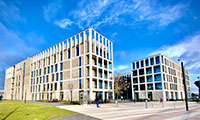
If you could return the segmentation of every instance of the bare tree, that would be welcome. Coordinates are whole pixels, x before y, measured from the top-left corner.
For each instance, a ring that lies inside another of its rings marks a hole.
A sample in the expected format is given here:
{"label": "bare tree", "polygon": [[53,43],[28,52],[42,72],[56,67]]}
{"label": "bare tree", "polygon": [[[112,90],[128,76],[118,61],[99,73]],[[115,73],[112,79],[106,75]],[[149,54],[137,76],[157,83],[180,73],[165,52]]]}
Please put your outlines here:
{"label": "bare tree", "polygon": [[130,82],[129,84],[127,77],[123,77],[121,74],[117,73],[115,73],[114,82],[115,88],[114,86],[114,91],[117,96],[117,98],[118,100],[118,96],[121,94],[123,94],[123,92],[127,90],[130,86]]}

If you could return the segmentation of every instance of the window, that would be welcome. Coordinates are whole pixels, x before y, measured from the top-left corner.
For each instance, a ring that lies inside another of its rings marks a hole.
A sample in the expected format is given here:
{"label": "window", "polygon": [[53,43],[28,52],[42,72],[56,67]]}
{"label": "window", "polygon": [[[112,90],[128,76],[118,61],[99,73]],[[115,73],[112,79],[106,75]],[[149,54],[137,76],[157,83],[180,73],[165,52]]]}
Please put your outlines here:
{"label": "window", "polygon": [[79,66],[81,66],[81,57],[79,57]]}
{"label": "window", "polygon": [[140,83],[145,83],[145,78],[143,77],[138,78],[140,79]]}
{"label": "window", "polygon": [[43,84],[45,81],[45,76],[43,76]]}
{"label": "window", "polygon": [[56,81],[58,81],[58,73],[56,73]]}
{"label": "window", "polygon": [[79,68],[79,77],[81,77],[81,68]]}
{"label": "window", "polygon": [[133,76],[137,76],[137,70],[136,70],[134,71],[133,72]]}
{"label": "window", "polygon": [[39,69],[39,75],[41,75],[41,69]]}
{"label": "window", "polygon": [[54,55],[54,63],[56,63],[56,55]]}
{"label": "window", "polygon": [[50,65],[50,57],[48,57],[48,65]]}
{"label": "window", "polygon": [[61,51],[60,56],[60,60],[63,61],[63,55]]}
{"label": "window", "polygon": [[149,60],[147,58],[145,61],[146,66],[149,66]]}
{"label": "window", "polygon": [[155,82],[156,81],[161,81],[161,75],[160,74],[158,75],[154,75]]}
{"label": "window", "polygon": [[152,68],[150,67],[151,68],[146,68],[146,74],[151,74],[152,72]]}
{"label": "window", "polygon": [[54,74],[52,74],[52,81],[54,81]]}
{"label": "window", "polygon": [[103,87],[102,86],[102,82],[103,81],[99,80],[99,88],[102,89]]}
{"label": "window", "polygon": [[138,83],[138,78],[133,78],[133,83]]}
{"label": "window", "polygon": [[142,59],[141,63],[141,67],[144,67],[144,61]]}
{"label": "window", "polygon": [[147,76],[147,82],[153,82],[153,80],[152,76]]}
{"label": "window", "polygon": [[50,66],[48,66],[48,75],[50,72]]}
{"label": "window", "polygon": [[109,83],[110,89],[112,89],[112,82]]}
{"label": "window", "polygon": [[48,74],[46,77],[46,82],[48,82]]}
{"label": "window", "polygon": [[136,62],[136,67],[139,68],[139,62]]}
{"label": "window", "polygon": [[63,90],[63,85],[61,81],[60,84],[60,90]]}
{"label": "window", "polygon": [[79,89],[81,89],[81,79],[79,79]]}
{"label": "window", "polygon": [[46,66],[44,69],[44,74],[46,74]]}
{"label": "window", "polygon": [[55,72],[57,72],[57,64],[55,64]]}
{"label": "window", "polygon": [[153,84],[147,84],[147,89],[149,90],[153,90]]}
{"label": "window", "polygon": [[145,90],[145,84],[141,84],[143,85],[140,85],[140,90]]}
{"label": "window", "polygon": [[155,66],[154,69],[154,73],[158,73],[161,72],[160,67],[161,66]]}
{"label": "window", "polygon": [[68,59],[72,58],[71,57],[71,53],[69,49],[68,51]]}
{"label": "window", "polygon": [[138,90],[138,85],[134,85],[133,87],[134,91]]}
{"label": "window", "polygon": [[155,89],[161,90],[162,88],[162,84],[160,83],[155,83]]}
{"label": "window", "polygon": [[63,80],[63,73],[61,71],[60,76],[60,80]]}
{"label": "window", "polygon": [[42,83],[42,77],[40,77],[40,83]]}
{"label": "window", "polygon": [[154,65],[154,58],[151,58],[150,61],[151,65]]}
{"label": "window", "polygon": [[76,50],[76,56],[79,56],[79,47],[77,47]]}
{"label": "window", "polygon": [[98,48],[96,48],[96,53],[98,56]]}
{"label": "window", "polygon": [[64,70],[63,69],[63,63],[60,63],[60,71]]}
{"label": "window", "polygon": [[132,63],[132,68],[135,69],[135,63]]}
{"label": "window", "polygon": [[139,75],[144,75],[144,69],[140,69],[139,71]]}
{"label": "window", "polygon": [[47,91],[49,91],[49,84],[47,84]]}
{"label": "window", "polygon": [[102,56],[102,49],[100,49],[100,56]]}
{"label": "window", "polygon": [[50,91],[54,90],[53,89],[53,83],[51,83],[51,87]]}
{"label": "window", "polygon": [[158,55],[156,58],[156,64],[160,64],[160,57]]}
{"label": "window", "polygon": [[104,89],[108,89],[108,82],[106,81],[104,81]]}
{"label": "window", "polygon": [[53,65],[51,65],[51,73],[53,73]]}

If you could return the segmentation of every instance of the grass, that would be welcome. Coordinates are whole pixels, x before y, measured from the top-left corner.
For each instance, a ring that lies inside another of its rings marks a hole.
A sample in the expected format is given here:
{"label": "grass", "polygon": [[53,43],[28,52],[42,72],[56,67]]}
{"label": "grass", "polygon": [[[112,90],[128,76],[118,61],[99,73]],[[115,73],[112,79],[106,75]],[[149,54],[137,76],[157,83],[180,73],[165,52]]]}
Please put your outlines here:
{"label": "grass", "polygon": [[75,112],[70,111],[62,109],[52,106],[39,104],[33,103],[25,103],[21,101],[15,101],[7,100],[3,100],[3,102],[0,102],[0,120],[35,120],[45,120],[62,116],[75,114]]}

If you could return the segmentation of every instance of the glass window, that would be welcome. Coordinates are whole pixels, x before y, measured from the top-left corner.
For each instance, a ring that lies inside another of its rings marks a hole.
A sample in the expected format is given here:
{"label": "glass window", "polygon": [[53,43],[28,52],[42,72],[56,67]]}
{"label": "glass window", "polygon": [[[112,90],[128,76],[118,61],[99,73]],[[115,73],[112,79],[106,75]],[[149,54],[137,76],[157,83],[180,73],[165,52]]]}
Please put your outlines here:
{"label": "glass window", "polygon": [[57,64],[55,64],[55,72],[57,72]]}
{"label": "glass window", "polygon": [[81,66],[81,57],[79,57],[79,66]]}
{"label": "glass window", "polygon": [[150,61],[151,65],[154,65],[154,58],[151,58]]}
{"label": "glass window", "polygon": [[77,47],[76,50],[76,56],[79,56],[79,47]]}
{"label": "glass window", "polygon": [[46,82],[48,82],[48,74],[46,77]]}
{"label": "glass window", "polygon": [[147,82],[153,82],[153,77],[151,76],[147,76]]}
{"label": "glass window", "polygon": [[41,75],[41,68],[39,71],[39,75]]}
{"label": "glass window", "polygon": [[48,66],[48,75],[50,72],[50,66]]}
{"label": "glass window", "polygon": [[139,62],[136,62],[136,67],[139,68]]}
{"label": "glass window", "polygon": [[137,70],[136,70],[134,71],[133,72],[133,76],[137,76]]}
{"label": "glass window", "polygon": [[60,80],[63,80],[63,73],[61,71],[60,76]]}
{"label": "glass window", "polygon": [[71,53],[69,49],[68,51],[68,59],[70,59],[71,55]]}
{"label": "glass window", "polygon": [[104,89],[108,89],[108,82],[106,81],[104,81]]}
{"label": "glass window", "polygon": [[54,74],[52,74],[52,81],[54,81]]}
{"label": "glass window", "polygon": [[102,86],[102,82],[103,81],[99,80],[99,88],[102,89],[103,87]]}
{"label": "glass window", "polygon": [[46,74],[46,66],[44,69],[44,74]]}
{"label": "glass window", "polygon": [[141,67],[144,67],[144,61],[142,59],[141,63]]}
{"label": "glass window", "polygon": [[158,55],[156,58],[156,64],[160,64],[160,57]]}
{"label": "glass window", "polygon": [[155,89],[161,90],[162,88],[162,84],[160,83],[155,83]]}
{"label": "glass window", "polygon": [[161,72],[160,67],[161,66],[154,66],[154,73],[158,73]]}
{"label": "glass window", "polygon": [[43,84],[45,81],[45,76],[43,76]]}
{"label": "glass window", "polygon": [[149,90],[153,90],[153,84],[147,84],[147,89]]}
{"label": "glass window", "polygon": [[133,78],[133,83],[138,83],[138,78]]}
{"label": "glass window", "polygon": [[79,68],[79,77],[81,77],[81,68]]}
{"label": "glass window", "polygon": [[146,74],[151,74],[152,72],[152,68],[150,67],[151,68],[146,68]]}
{"label": "glass window", "polygon": [[61,51],[60,56],[60,60],[63,61],[63,55]]}
{"label": "glass window", "polygon": [[149,66],[149,60],[147,58],[145,61],[146,66]]}
{"label": "glass window", "polygon": [[135,69],[135,63],[132,63],[132,68]]}
{"label": "glass window", "polygon": [[54,85],[55,88],[55,92],[57,89],[57,83],[55,83],[55,87]]}
{"label": "glass window", "polygon": [[79,89],[81,89],[81,79],[79,79]]}
{"label": "glass window", "polygon": [[96,48],[96,53],[98,56],[98,48]]}
{"label": "glass window", "polygon": [[133,88],[135,90],[133,91],[138,90],[138,85],[134,85]]}
{"label": "glass window", "polygon": [[60,63],[60,71],[64,70],[63,69],[63,63]]}
{"label": "glass window", "polygon": [[102,49],[100,49],[100,56],[102,56]]}
{"label": "glass window", "polygon": [[154,75],[155,82],[156,81],[161,81],[161,75],[160,74],[158,75]]}
{"label": "glass window", "polygon": [[54,55],[54,63],[56,63],[56,55]]}
{"label": "glass window", "polygon": [[145,78],[143,77],[138,78],[140,79],[140,83],[145,83]]}
{"label": "glass window", "polygon": [[145,84],[141,84],[143,85],[140,85],[140,90],[145,90]]}
{"label": "glass window", "polygon": [[60,84],[60,90],[63,90],[63,85],[61,81]]}
{"label": "glass window", "polygon": [[139,71],[139,75],[144,75],[144,69],[140,69]]}
{"label": "glass window", "polygon": [[56,81],[58,81],[58,73],[56,73]]}

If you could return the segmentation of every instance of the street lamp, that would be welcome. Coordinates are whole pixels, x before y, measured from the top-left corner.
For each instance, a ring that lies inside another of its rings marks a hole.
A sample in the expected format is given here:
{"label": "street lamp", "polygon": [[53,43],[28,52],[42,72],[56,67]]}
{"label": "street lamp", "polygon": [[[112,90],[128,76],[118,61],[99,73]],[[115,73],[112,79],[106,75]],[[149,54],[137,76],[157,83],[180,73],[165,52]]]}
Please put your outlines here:
{"label": "street lamp", "polygon": [[187,90],[187,86],[185,78],[185,72],[183,63],[179,58],[178,61],[181,61],[182,74],[183,78],[184,90],[185,94],[185,98],[186,110],[187,112],[189,110],[188,105],[188,101]]}
{"label": "street lamp", "polygon": [[198,76],[197,78],[199,81],[199,87],[198,85],[199,89],[199,100],[200,98],[200,80]]}

